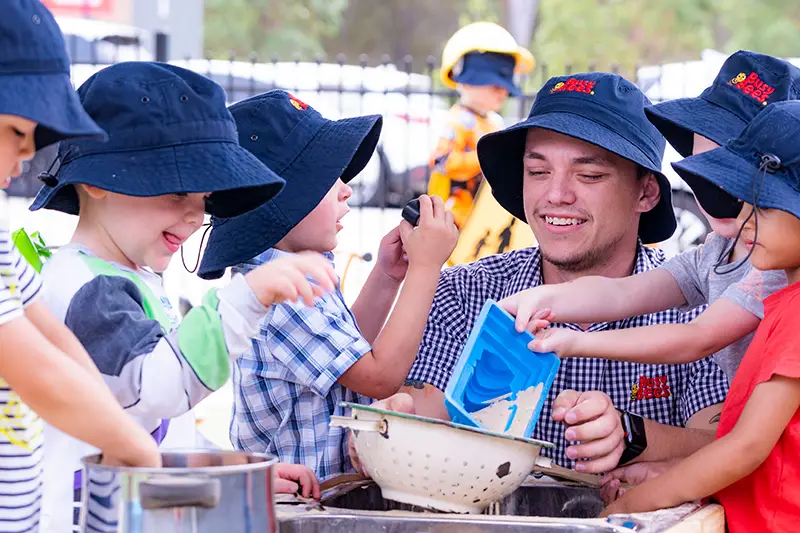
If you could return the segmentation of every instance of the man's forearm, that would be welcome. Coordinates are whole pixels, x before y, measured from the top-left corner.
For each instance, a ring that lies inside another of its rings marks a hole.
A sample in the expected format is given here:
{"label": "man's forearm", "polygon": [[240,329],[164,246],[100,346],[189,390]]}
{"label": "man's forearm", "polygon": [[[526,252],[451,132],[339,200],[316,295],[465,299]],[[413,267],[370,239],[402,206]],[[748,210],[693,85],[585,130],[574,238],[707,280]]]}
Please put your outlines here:
{"label": "man's forearm", "polygon": [[660,424],[651,420],[645,420],[645,430],[647,438],[647,446],[644,452],[632,462],[653,461],[660,461],[683,458],[687,457],[714,440],[715,431],[708,429],[686,428]]}
{"label": "man's forearm", "polygon": [[633,462],[678,459],[687,457],[714,440],[723,404],[717,404],[702,409],[694,414],[687,422],[685,428],[666,425],[657,423],[651,420],[645,420],[645,429],[647,437],[647,449]]}
{"label": "man's forearm", "polygon": [[377,268],[373,268],[351,309],[362,334],[369,343],[373,344],[384,325],[394,302],[401,284],[385,275]]}

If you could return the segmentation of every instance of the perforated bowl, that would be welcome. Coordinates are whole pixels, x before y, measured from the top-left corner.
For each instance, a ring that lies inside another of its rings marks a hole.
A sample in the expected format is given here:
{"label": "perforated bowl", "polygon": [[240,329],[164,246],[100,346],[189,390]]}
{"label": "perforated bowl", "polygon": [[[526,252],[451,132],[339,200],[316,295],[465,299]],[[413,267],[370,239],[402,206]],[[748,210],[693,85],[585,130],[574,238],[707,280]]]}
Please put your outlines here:
{"label": "perforated bowl", "polygon": [[518,488],[531,472],[542,447],[554,447],[550,443],[500,434],[439,420],[352,404],[341,404],[352,410],[351,417],[332,417],[331,425],[351,428],[359,459],[366,471],[380,487],[384,498],[447,512],[464,513],[479,513],[493,502],[504,498]]}

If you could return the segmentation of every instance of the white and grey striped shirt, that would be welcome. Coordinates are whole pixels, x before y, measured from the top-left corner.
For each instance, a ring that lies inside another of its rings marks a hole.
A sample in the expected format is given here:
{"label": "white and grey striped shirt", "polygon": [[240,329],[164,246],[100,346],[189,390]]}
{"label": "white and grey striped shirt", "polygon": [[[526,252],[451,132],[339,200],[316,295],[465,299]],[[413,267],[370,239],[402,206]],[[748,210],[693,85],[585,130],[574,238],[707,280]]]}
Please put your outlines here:
{"label": "white and grey striped shirt", "polygon": [[[11,389],[0,375],[0,532],[6,533],[35,531],[38,526],[41,500],[42,470],[42,421]],[[24,308],[36,298],[41,288],[41,281],[34,269],[21,256],[13,244],[8,230],[0,229],[0,326],[24,315]]]}

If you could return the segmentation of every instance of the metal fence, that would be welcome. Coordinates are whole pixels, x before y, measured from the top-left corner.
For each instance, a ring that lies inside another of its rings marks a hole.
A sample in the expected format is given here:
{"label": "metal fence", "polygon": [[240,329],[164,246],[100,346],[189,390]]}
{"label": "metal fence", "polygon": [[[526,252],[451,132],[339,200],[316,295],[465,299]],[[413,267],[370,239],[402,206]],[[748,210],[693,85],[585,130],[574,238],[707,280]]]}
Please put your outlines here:
{"label": "metal fence", "polygon": [[[429,173],[429,157],[446,123],[449,109],[459,96],[456,92],[443,87],[438,80],[438,64],[436,58],[428,57],[421,72],[413,72],[414,58],[407,56],[396,62],[387,56],[376,58],[363,54],[353,62],[341,54],[332,60],[321,56],[312,61],[303,61],[297,56],[286,62],[275,55],[265,62],[254,55],[247,58],[173,60],[168,62],[200,73],[214,80],[224,88],[230,103],[273,89],[284,89],[314,107],[327,117],[335,119],[365,114],[381,114],[385,119],[378,149],[365,169],[352,183],[354,194],[350,202],[353,207],[397,207],[426,190]],[[119,61],[140,60],[166,60],[169,42],[167,35],[111,34],[81,34],[65,30],[67,47],[72,59],[72,79],[76,88],[97,71]],[[707,85],[702,76],[686,69],[698,67],[686,63],[633,69],[628,75],[654,101],[699,93],[699,88],[675,82],[682,79],[691,79],[702,88]],[[534,73],[519,80],[524,93],[518,97],[510,97],[501,113],[507,125],[526,117],[538,90],[555,73],[540,59]],[[672,177],[674,202],[687,226],[695,228],[681,248],[695,243],[705,235],[705,222],[695,206],[690,193],[677,177]],[[7,192],[13,196],[34,196],[40,185],[35,161],[23,178],[15,181]],[[574,69],[568,64],[560,74],[570,75]],[[665,172],[672,172],[666,163]]]}
{"label": "metal fence", "polygon": [[[384,118],[383,134],[378,149],[364,172],[353,182],[354,192],[352,204],[356,206],[397,207],[425,190],[429,175],[428,161],[439,135],[445,126],[448,110],[457,99],[457,93],[442,86],[438,81],[438,64],[434,57],[428,57],[422,72],[413,72],[414,58],[408,56],[393,62],[391,57],[374,58],[365,54],[353,61],[340,54],[333,60],[318,56],[314,61],[301,61],[299,56],[285,62],[275,55],[264,62],[254,55],[243,60],[232,56],[226,60],[190,59],[169,62],[201,73],[219,83],[226,91],[230,103],[273,89],[284,89],[313,106],[329,118],[340,118],[364,114],[381,114]],[[167,60],[169,40],[166,34],[150,34],[119,31],[115,35],[78,28],[64,27],[67,48],[72,60],[72,83],[77,87],[97,71],[116,62],[134,60]],[[550,75],[547,65],[540,61],[533,74],[519,80],[524,90],[522,96],[509,98],[502,112],[505,123],[512,123],[526,116],[538,90]],[[30,171],[8,191],[11,196],[32,196],[39,185]],[[569,74],[573,69],[568,66],[565,73]]]}

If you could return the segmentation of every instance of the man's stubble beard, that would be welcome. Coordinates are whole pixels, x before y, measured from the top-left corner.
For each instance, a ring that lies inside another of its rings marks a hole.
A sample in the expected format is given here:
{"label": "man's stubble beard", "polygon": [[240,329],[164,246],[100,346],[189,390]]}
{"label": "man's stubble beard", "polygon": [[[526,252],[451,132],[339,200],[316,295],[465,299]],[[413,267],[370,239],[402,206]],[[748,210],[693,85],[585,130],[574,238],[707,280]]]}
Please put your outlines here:
{"label": "man's stubble beard", "polygon": [[541,254],[543,259],[558,269],[566,272],[575,273],[585,272],[595,270],[599,267],[604,265],[607,260],[612,256],[614,250],[624,238],[624,235],[619,235],[610,241],[603,243],[599,243],[586,250],[584,250],[569,257],[563,258],[556,258],[549,255],[543,246],[539,245]]}

